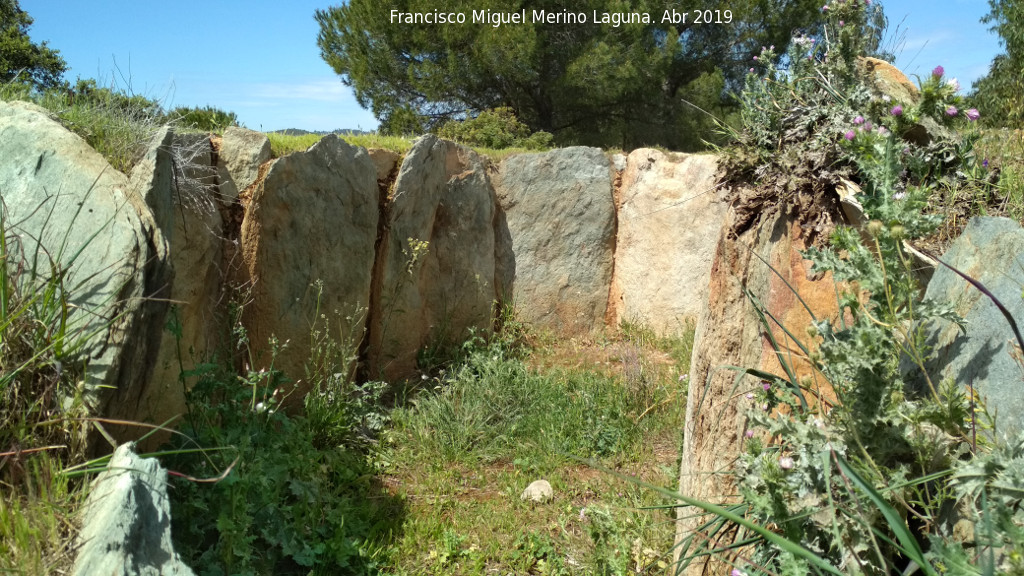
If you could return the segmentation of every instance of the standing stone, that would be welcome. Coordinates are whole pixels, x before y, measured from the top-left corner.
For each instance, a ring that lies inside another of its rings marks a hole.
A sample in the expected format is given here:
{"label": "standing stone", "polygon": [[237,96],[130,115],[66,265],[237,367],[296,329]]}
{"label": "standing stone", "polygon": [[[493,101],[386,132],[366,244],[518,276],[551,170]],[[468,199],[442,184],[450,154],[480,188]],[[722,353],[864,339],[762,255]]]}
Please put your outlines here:
{"label": "standing stone", "polygon": [[376,168],[376,175],[378,182],[387,181],[402,159],[401,155],[390,150],[375,148],[370,148],[368,152]]}
{"label": "standing stone", "polygon": [[24,102],[0,102],[0,188],[7,236],[14,242],[8,248],[29,262],[38,257],[37,278],[23,271],[18,276],[23,287],[49,278],[51,262],[67,273],[62,283],[68,300],[67,332],[73,341],[83,339],[82,355],[88,358],[85,398],[91,407],[113,418],[136,419],[146,391],[164,325],[170,276],[165,241],[142,197],[134,192],[127,179],[77,135],[72,134],[41,108]]}
{"label": "standing stone", "polygon": [[[1012,434],[1024,430],[1024,368],[1021,364],[1021,352],[1009,323],[991,300],[953,271],[940,264],[926,290],[925,299],[953,305],[966,324],[964,332],[951,321],[936,319],[925,325],[925,344],[932,352],[924,366],[935,386],[951,378],[964,387],[971,385],[979,392],[991,413],[996,415],[997,434]],[[940,259],[980,282],[1009,310],[1019,329],[1024,330],[1024,302],[1021,292],[1024,281],[1024,228],[1007,218],[975,217],[969,221],[962,234]],[[905,358],[900,367],[916,385],[920,393],[930,394],[918,367]]]}
{"label": "standing stone", "polygon": [[514,261],[514,277],[510,283],[518,317],[527,323],[565,334],[584,334],[603,327],[607,308],[612,272],[615,237],[615,209],[612,191],[611,167],[603,152],[595,148],[573,147],[537,154],[527,154],[510,157],[502,162],[494,179],[495,188],[506,219]]}
{"label": "standing stone", "polygon": [[[304,151],[275,160],[266,171],[266,177],[254,184],[241,229],[242,260],[250,285],[250,300],[243,309],[243,320],[257,367],[279,369],[300,387],[289,399],[297,403],[312,386],[306,379],[305,367],[309,356],[311,335],[318,330],[341,343],[362,338],[369,299],[378,219],[378,191],[374,166],[365,149],[351,146],[331,134]],[[275,337],[280,347],[275,359],[270,337]],[[315,286],[322,281],[322,294]]]}
{"label": "standing stone", "polygon": [[[223,134],[218,154],[232,180],[237,191],[241,191],[250,186],[257,180],[260,166],[271,159],[272,152],[270,142],[266,135],[260,132],[238,127],[228,127]],[[231,197],[224,200],[230,201]]]}
{"label": "standing stone", "polygon": [[131,178],[133,189],[145,199],[169,245],[169,261],[175,273],[170,293],[169,329],[161,329],[162,339],[150,386],[140,404],[140,416],[148,422],[162,423],[185,412],[185,391],[195,382],[183,380],[181,374],[212,358],[222,343],[228,328],[222,305],[224,278],[221,270],[223,223],[216,199],[219,190],[209,137],[204,134],[178,134],[165,127],[154,139],[149,150],[133,170]]}
{"label": "standing stone", "polygon": [[[717,503],[735,501],[736,483],[730,472],[740,452],[747,411],[753,406],[744,393],[753,391],[761,382],[749,375],[737,380],[737,373],[724,367],[753,368],[779,375],[785,374],[746,290],[750,291],[763,307],[793,334],[804,335],[812,319],[800,300],[807,304],[818,318],[835,318],[838,313],[835,286],[829,273],[820,278],[810,274],[810,263],[802,258],[801,251],[807,248],[804,231],[794,217],[785,213],[762,214],[750,228],[735,236],[730,232],[736,216],[734,209],[730,209],[719,238],[710,275],[707,308],[699,319],[691,363],[679,488],[680,493],[695,499]],[[781,328],[773,324],[770,329],[791,362],[797,378],[815,375],[814,368],[802,359],[803,353]],[[680,542],[707,518],[683,506],[679,511],[676,541]],[[686,574],[723,574],[723,565],[712,561],[694,561],[687,570]],[[834,401],[831,390],[820,390],[819,394]],[[724,545],[729,542],[719,541],[713,545]]]}
{"label": "standing stone", "polygon": [[370,358],[372,376],[382,375],[389,379],[407,377],[415,371],[418,351],[428,346],[441,347],[461,343],[468,337],[470,328],[489,331],[495,297],[495,196],[487,176],[485,161],[473,151],[457,144],[428,135],[417,141],[402,163],[387,210],[390,215],[389,229],[379,257],[380,279],[371,337]]}
{"label": "standing stone", "polygon": [[167,474],[156,459],[143,459],[136,455],[132,443],[126,443],[118,447],[112,455],[107,469],[96,478],[84,508],[82,528],[78,536],[78,553],[72,573],[76,576],[193,576],[193,571],[183,563],[173,548],[171,537],[170,503],[167,493]]}
{"label": "standing stone", "polygon": [[618,326],[622,321],[639,322],[661,334],[677,333],[685,329],[687,321],[696,319],[701,313],[707,299],[708,279],[715,248],[728,206],[724,190],[716,186],[717,158],[709,155],[668,155],[653,149],[638,149],[629,154],[618,195],[618,223],[611,305],[613,323]]}

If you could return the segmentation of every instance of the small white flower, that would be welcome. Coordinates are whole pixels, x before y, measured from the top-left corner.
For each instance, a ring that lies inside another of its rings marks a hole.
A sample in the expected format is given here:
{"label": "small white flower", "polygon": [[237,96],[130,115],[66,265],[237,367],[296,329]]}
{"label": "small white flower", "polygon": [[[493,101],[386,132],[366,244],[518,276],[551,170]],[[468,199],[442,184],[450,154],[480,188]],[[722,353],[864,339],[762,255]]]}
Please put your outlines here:
{"label": "small white flower", "polygon": [[793,468],[795,464],[793,458],[786,456],[779,458],[779,467],[785,470],[788,470]]}
{"label": "small white flower", "polygon": [[258,402],[255,407],[255,412],[260,413],[264,412],[266,408],[263,402]]}
{"label": "small white flower", "polygon": [[903,200],[906,196],[906,192],[901,191],[893,194],[893,200],[899,201]]}
{"label": "small white flower", "polygon": [[882,95],[882,100],[887,103],[891,101],[891,97],[888,95]]}
{"label": "small white flower", "polygon": [[960,85],[956,77],[946,79],[945,84],[953,89],[954,92],[958,92],[960,89]]}

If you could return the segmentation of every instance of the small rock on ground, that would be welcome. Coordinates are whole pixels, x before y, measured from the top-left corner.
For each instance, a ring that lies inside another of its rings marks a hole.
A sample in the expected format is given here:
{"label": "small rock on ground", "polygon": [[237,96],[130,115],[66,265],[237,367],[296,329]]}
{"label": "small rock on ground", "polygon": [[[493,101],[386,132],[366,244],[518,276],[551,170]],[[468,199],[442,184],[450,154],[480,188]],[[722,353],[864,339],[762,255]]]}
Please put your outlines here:
{"label": "small rock on ground", "polygon": [[531,483],[523,492],[520,498],[523,500],[529,500],[535,502],[545,502],[553,498],[553,489],[549,482],[545,480],[538,480]]}

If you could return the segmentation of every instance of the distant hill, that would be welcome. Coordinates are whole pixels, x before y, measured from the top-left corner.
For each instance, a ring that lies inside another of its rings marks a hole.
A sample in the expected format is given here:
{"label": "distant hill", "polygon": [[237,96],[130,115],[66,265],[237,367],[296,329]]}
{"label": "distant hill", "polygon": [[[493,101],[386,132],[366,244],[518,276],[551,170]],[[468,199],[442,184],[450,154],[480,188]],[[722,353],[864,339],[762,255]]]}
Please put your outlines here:
{"label": "distant hill", "polygon": [[270,133],[282,134],[290,136],[300,136],[314,134],[323,136],[329,134],[348,135],[353,136],[373,133],[372,131],[368,131],[353,129],[338,129],[331,131],[310,131],[299,129],[290,128],[286,129],[273,131]]}

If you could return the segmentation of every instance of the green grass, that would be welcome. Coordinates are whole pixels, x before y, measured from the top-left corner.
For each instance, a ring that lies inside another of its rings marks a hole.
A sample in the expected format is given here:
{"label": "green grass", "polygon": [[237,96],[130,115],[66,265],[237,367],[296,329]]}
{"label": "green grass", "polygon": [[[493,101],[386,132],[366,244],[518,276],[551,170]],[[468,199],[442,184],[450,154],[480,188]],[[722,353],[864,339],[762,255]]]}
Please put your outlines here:
{"label": "green grass", "polygon": [[[647,340],[616,336],[590,341],[569,340],[538,348],[521,357],[498,345],[478,348],[459,364],[424,382],[422,390],[392,413],[393,427],[387,432],[377,458],[384,485],[407,502],[407,516],[385,572],[397,574],[617,574],[664,571],[669,561],[675,523],[671,512],[642,509],[664,503],[656,493],[585,465],[575,457],[592,458],[598,464],[667,488],[676,486],[679,434],[684,416],[685,379],[693,331],[677,339],[658,340],[685,360],[678,362]],[[555,489],[555,500],[544,504],[523,503],[518,496],[530,481],[546,478]]]}
{"label": "green grass", "polygon": [[[379,148],[392,151],[403,155],[409,151],[416,138],[412,136],[388,136],[373,133],[356,135],[342,135],[341,138],[352,145],[367,148]],[[304,151],[321,139],[323,135],[316,134],[292,135],[271,132],[266,134],[271,143],[273,158],[281,157],[294,152]],[[473,148],[476,152],[489,158],[494,162],[498,162],[510,156],[528,153],[536,153],[536,151],[522,148],[493,149],[483,148]]]}
{"label": "green grass", "polygon": [[[408,137],[386,136],[375,134],[363,134],[359,135],[341,135],[342,139],[352,145],[367,148],[380,148],[403,154],[411,148],[414,138]],[[270,141],[273,157],[281,157],[296,152],[304,151],[324,137],[319,134],[289,135],[273,132],[268,132],[267,136]]]}
{"label": "green grass", "polygon": [[96,335],[71,328],[68,319],[73,307],[65,280],[79,253],[67,254],[78,247],[49,247],[49,252],[37,261],[27,251],[36,247],[22,245],[16,240],[23,231],[9,228],[6,207],[0,206],[0,572],[15,571],[30,574],[47,574],[70,568],[75,527],[73,518],[83,500],[85,489],[83,482],[70,480],[63,472],[66,467],[85,462],[87,428],[79,418],[86,415],[79,384],[85,369],[76,358],[86,341]]}

